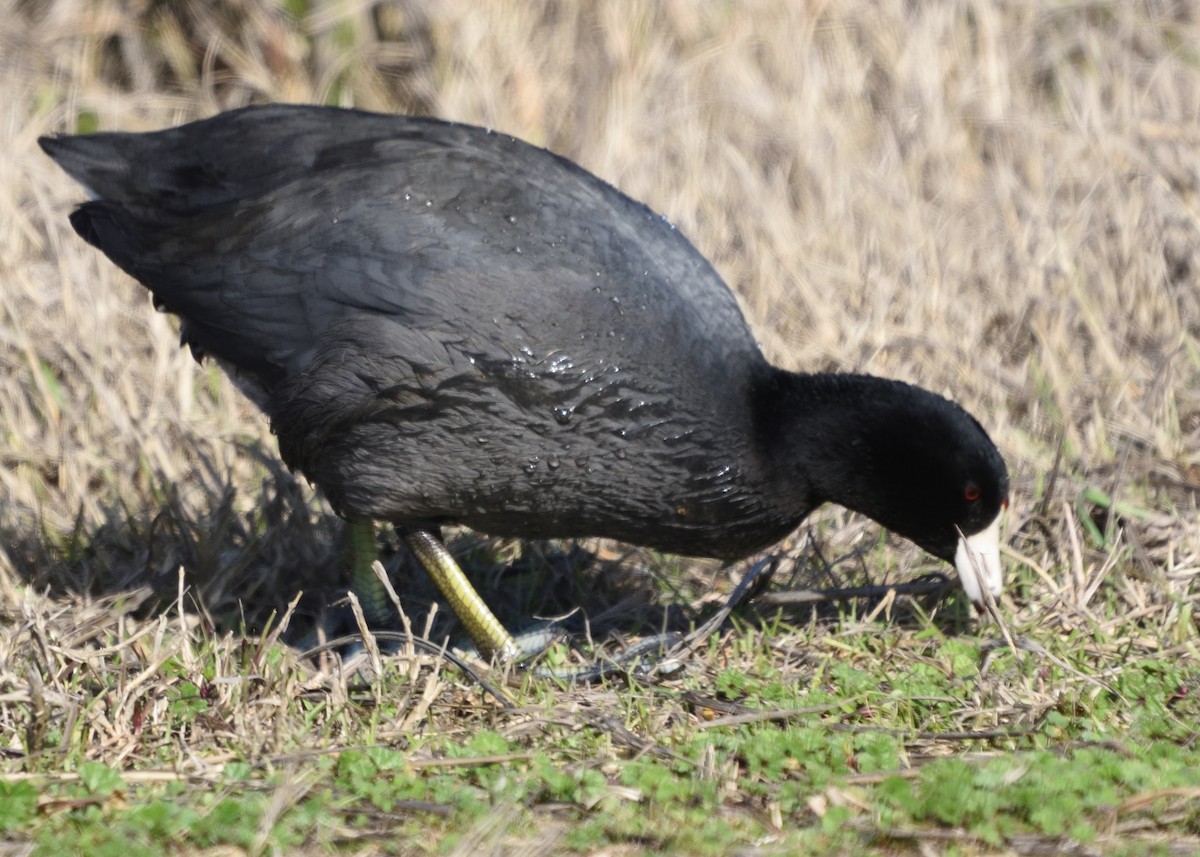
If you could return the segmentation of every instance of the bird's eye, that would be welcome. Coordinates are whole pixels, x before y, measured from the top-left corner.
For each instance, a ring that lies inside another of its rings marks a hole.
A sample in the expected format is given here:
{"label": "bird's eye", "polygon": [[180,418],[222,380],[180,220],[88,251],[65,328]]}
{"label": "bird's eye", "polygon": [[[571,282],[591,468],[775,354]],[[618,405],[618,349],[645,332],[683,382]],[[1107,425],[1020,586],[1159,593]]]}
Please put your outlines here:
{"label": "bird's eye", "polygon": [[981,494],[979,486],[973,482],[968,482],[965,487],[964,492],[965,499],[969,502],[975,502],[980,498]]}

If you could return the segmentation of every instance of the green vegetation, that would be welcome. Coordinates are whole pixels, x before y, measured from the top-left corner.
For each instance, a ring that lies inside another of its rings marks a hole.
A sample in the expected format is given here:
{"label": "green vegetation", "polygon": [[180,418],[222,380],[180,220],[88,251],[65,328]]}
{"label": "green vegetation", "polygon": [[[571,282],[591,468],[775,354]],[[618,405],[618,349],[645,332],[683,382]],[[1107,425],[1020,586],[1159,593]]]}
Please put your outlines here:
{"label": "green vegetation", "polygon": [[[1195,740],[1200,714],[1200,663],[1193,643],[1177,658],[1131,656],[1103,634],[1054,636],[1051,651],[1030,652],[1019,643],[1033,628],[1011,628],[1020,646],[980,655],[980,639],[945,635],[932,623],[877,625],[844,619],[808,630],[760,632],[746,625],[715,640],[690,674],[677,681],[562,690],[527,678],[510,693],[524,704],[506,710],[453,675],[391,659],[371,682],[342,673],[308,678],[323,690],[300,692],[296,681],[305,671],[288,649],[273,647],[240,663],[230,640],[191,636],[188,658],[162,657],[139,692],[127,693],[136,644],[104,643],[123,650],[102,673],[81,672],[62,689],[72,697],[106,701],[62,729],[49,729],[0,783],[0,830],[51,853],[154,854],[167,847],[245,851],[377,847],[389,853],[454,851],[479,838],[583,852],[614,845],[690,854],[725,854],[749,842],[768,842],[777,853],[885,850],[950,832],[967,851],[1024,843],[1095,845],[1156,831],[1200,833],[1200,744]],[[97,723],[116,717],[126,721],[117,731],[127,749],[110,762],[94,761]],[[436,700],[416,721],[417,696]]]}

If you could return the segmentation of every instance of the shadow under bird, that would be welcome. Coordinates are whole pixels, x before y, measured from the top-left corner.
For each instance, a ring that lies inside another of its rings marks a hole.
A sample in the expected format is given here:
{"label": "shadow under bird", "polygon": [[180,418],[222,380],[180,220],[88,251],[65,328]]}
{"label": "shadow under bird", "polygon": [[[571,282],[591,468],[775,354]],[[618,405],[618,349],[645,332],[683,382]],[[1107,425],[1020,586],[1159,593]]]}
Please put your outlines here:
{"label": "shadow under bird", "polygon": [[675,554],[736,560],[789,535],[815,507],[830,501],[862,513],[956,567],[967,595],[978,605],[1000,594],[999,524],[1009,485],[1003,459],[979,422],[951,400],[905,383],[862,375],[792,373],[766,362],[727,285],[699,252],[666,220],[566,159],[497,132],[435,120],[319,107],[272,105],[246,108],[164,131],[42,138],[43,150],[94,195],[70,216],[75,230],[151,291],[157,307],[180,316],[183,338],[197,358],[212,356],[269,418],[285,463],[306,475],[351,524],[391,521],[432,575],[483,654],[511,656],[515,643],[461,574],[439,538],[441,525],[460,524],[494,535],[531,538],[606,537]]}

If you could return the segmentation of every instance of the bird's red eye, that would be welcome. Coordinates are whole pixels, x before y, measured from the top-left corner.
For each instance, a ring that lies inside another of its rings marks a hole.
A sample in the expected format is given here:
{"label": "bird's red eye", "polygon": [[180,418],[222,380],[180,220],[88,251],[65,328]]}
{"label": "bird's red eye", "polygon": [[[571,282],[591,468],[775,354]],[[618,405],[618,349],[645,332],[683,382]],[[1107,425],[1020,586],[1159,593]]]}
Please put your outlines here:
{"label": "bird's red eye", "polygon": [[980,498],[981,494],[980,488],[974,482],[970,482],[965,486],[964,493],[965,499],[969,502],[975,502]]}

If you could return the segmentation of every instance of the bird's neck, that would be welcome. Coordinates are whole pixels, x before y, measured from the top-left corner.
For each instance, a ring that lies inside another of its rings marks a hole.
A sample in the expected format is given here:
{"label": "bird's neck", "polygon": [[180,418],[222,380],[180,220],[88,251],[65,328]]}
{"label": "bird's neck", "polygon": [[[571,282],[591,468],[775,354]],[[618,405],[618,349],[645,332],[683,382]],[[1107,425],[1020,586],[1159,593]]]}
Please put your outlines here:
{"label": "bird's neck", "polygon": [[902,382],[865,375],[837,374],[802,374],[776,370],[772,378],[759,388],[756,405],[760,439],[764,446],[764,460],[780,463],[777,475],[781,490],[802,495],[796,498],[810,509],[828,501],[879,519],[880,486],[877,481],[881,456],[889,455],[886,446],[890,422],[904,410],[904,403],[915,388]]}

